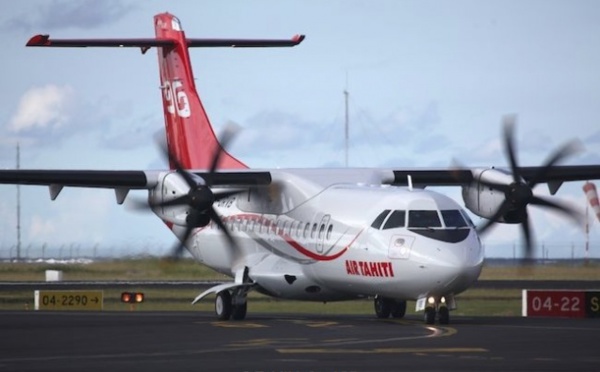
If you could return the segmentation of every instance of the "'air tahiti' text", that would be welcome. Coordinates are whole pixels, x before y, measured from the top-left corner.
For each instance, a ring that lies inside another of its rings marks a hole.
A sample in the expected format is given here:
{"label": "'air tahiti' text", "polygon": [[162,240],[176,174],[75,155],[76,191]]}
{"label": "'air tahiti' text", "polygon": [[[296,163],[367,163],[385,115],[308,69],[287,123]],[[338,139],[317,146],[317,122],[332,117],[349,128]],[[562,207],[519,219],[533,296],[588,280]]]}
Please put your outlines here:
{"label": "'air tahiti' text", "polygon": [[393,267],[391,262],[376,262],[362,261],[346,260],[345,262],[346,270],[348,275],[353,275],[375,277],[394,277]]}

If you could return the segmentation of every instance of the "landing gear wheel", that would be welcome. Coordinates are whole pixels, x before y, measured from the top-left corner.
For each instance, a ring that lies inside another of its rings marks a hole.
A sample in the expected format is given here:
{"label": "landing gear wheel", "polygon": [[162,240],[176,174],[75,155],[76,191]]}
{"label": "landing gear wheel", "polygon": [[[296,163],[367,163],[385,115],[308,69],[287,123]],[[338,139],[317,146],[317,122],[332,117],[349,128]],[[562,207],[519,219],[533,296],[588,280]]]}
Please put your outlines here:
{"label": "landing gear wheel", "polygon": [[232,316],[233,320],[242,320],[245,318],[247,311],[247,301],[242,304],[233,305],[233,307]]}
{"label": "landing gear wheel", "polygon": [[434,308],[432,307],[426,307],[424,313],[424,320],[426,324],[434,324],[435,322],[435,318],[436,312]]}
{"label": "landing gear wheel", "polygon": [[397,300],[392,303],[391,310],[391,316],[394,318],[402,318],[405,316],[406,312],[406,308],[407,304],[406,301]]}
{"label": "landing gear wheel", "polygon": [[388,318],[390,315],[392,308],[392,301],[389,299],[384,297],[378,296],[376,296],[374,300],[374,307],[377,318],[382,319]]}
{"label": "landing gear wheel", "polygon": [[225,321],[230,319],[232,311],[232,306],[231,295],[228,290],[225,290],[217,293],[215,300],[215,312],[219,320]]}
{"label": "landing gear wheel", "polygon": [[445,325],[449,324],[449,317],[450,319],[449,309],[445,306],[441,306],[438,310],[438,315],[439,323],[443,325]]}

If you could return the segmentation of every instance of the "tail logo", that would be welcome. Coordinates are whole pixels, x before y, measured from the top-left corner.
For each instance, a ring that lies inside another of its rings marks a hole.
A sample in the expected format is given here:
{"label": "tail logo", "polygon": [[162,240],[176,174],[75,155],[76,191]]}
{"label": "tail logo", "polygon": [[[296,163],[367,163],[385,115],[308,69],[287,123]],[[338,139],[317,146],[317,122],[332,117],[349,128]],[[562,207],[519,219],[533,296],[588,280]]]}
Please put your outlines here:
{"label": "tail logo", "polygon": [[163,95],[166,102],[166,106],[167,110],[170,114],[176,114],[183,118],[187,118],[191,116],[191,112],[188,97],[185,91],[182,89],[183,85],[179,79],[174,81],[165,81],[163,88]]}

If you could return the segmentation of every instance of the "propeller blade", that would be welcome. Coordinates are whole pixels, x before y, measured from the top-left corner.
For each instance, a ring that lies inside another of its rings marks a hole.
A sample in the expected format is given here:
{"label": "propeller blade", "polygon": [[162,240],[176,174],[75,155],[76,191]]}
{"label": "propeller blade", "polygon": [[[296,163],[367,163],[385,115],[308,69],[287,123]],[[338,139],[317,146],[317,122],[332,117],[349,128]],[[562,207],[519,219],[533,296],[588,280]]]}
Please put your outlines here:
{"label": "propeller blade", "polygon": [[163,155],[174,167],[177,172],[182,176],[190,188],[194,188],[198,186],[197,180],[192,173],[186,171],[176,156],[170,152],[166,140],[163,138],[157,140],[157,144]]}
{"label": "propeller blade", "polygon": [[501,206],[498,209],[495,214],[482,225],[477,227],[477,233],[482,234],[486,231],[494,224],[499,220],[501,216],[505,214],[510,208],[510,202],[506,199]]}
{"label": "propeller blade", "polygon": [[228,240],[230,245],[233,247],[237,247],[235,240],[231,234],[226,226],[221,219],[221,218],[217,213],[215,209],[211,207],[208,212],[209,217],[216,223],[223,232]]}
{"label": "propeller blade", "polygon": [[545,207],[559,211],[574,219],[575,222],[579,224],[581,222],[583,216],[578,211],[563,204],[552,201],[546,198],[539,197],[535,195],[530,202],[530,204],[537,205]]}
{"label": "propeller blade", "polygon": [[568,157],[576,153],[581,151],[582,147],[581,141],[573,140],[566,143],[562,146],[553,152],[549,158],[545,162],[541,169],[536,173],[528,183],[531,188],[537,185],[545,177],[555,164]]}
{"label": "propeller blade", "polygon": [[184,235],[181,240],[176,243],[172,250],[170,257],[173,260],[177,260],[183,256],[185,245],[194,228],[192,227],[187,227]]}
{"label": "propeller blade", "polygon": [[219,139],[220,147],[218,144],[215,149],[215,153],[213,154],[213,158],[210,169],[209,173],[212,175],[216,171],[221,156],[223,152],[225,152],[227,147],[231,141],[236,135],[238,131],[237,127],[233,124],[228,124],[223,131]]}
{"label": "propeller blade", "polygon": [[513,177],[515,183],[519,183],[521,179],[518,165],[517,163],[514,145],[514,128],[516,121],[516,115],[509,115],[504,117],[503,121],[504,125],[504,141],[506,154],[509,159],[511,170]]}
{"label": "propeller blade", "polygon": [[525,215],[523,219],[522,220],[521,227],[523,232],[523,236],[525,244],[525,258],[530,260],[533,256],[533,239],[529,222],[528,216],[526,211],[525,210]]}

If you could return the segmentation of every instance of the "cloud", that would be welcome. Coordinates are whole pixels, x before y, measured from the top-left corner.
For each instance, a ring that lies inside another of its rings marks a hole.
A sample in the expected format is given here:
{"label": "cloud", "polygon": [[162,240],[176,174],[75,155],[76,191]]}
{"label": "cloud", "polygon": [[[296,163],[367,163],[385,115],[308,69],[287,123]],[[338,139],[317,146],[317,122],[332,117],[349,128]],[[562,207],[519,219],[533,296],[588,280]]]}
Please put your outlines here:
{"label": "cloud", "polygon": [[10,154],[14,154],[14,144],[19,141],[24,147],[58,146],[76,135],[87,135],[101,133],[96,138],[99,143],[106,148],[124,150],[142,147],[154,143],[151,137],[154,129],[164,127],[152,116],[148,115],[137,118],[133,117],[132,103],[128,101],[115,101],[107,96],[100,97],[93,101],[83,101],[73,88],[68,86],[49,85],[34,87],[23,93],[15,112],[5,126],[0,129],[0,158],[6,149]]}
{"label": "cloud", "polygon": [[0,27],[5,31],[15,29],[29,32],[33,30],[46,30],[51,31],[70,28],[87,29],[91,29],[116,22],[125,16],[135,8],[131,3],[118,0],[108,0],[104,1],[88,0],[75,1],[61,0],[52,0],[54,1],[36,3],[36,6],[26,12],[20,14],[4,21]]}
{"label": "cloud", "polygon": [[240,132],[239,137],[232,146],[232,151],[241,156],[246,155],[260,153],[264,154],[275,151],[306,148],[306,146],[327,142],[324,136],[319,135],[329,130],[326,126],[313,122],[308,121],[294,114],[290,114],[279,111],[263,111],[248,119],[243,131]]}
{"label": "cloud", "polygon": [[45,132],[50,132],[58,130],[69,122],[72,107],[73,89],[69,86],[46,85],[41,87],[35,87],[26,92],[21,98],[16,112],[9,122],[8,126],[8,130],[13,133],[22,133],[27,134],[37,130],[41,130]]}

